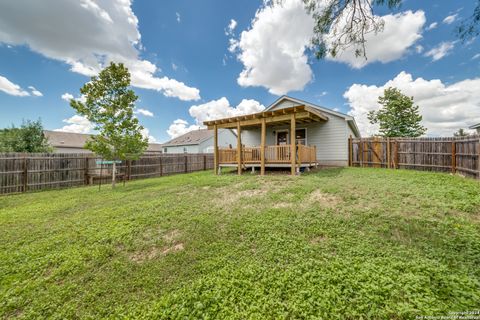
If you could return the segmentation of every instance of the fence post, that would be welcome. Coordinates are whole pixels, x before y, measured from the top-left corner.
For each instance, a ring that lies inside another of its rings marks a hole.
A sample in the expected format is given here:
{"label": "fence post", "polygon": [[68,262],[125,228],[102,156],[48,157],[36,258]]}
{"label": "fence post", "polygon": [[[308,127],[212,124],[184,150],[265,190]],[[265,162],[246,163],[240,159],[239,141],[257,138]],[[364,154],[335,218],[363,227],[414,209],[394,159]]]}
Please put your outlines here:
{"label": "fence post", "polygon": [[477,178],[480,179],[480,138],[478,141],[478,145],[477,162],[477,168],[478,174]]}
{"label": "fence post", "polygon": [[455,141],[452,141],[452,155],[451,164],[452,168],[451,169],[453,174],[457,173],[456,172],[456,145]]}
{"label": "fence post", "polygon": [[160,172],[160,176],[163,176],[163,157],[161,156],[160,155],[159,160]]}
{"label": "fence post", "polygon": [[207,157],[205,153],[203,156],[203,169],[204,171],[207,170],[207,164],[206,166],[207,161]]}
{"label": "fence post", "polygon": [[127,170],[126,174],[127,176],[127,180],[130,181],[131,179],[131,160],[127,160]]}
{"label": "fence post", "polygon": [[85,159],[84,177],[84,185],[88,185],[88,179],[89,163],[89,159],[88,155]]}
{"label": "fence post", "polygon": [[185,164],[184,162],[185,168],[185,173],[189,172],[188,171],[188,157],[186,153],[184,157],[185,157]]}
{"label": "fence post", "polygon": [[395,146],[394,163],[394,168],[397,169],[399,168],[399,161],[398,144],[398,140],[396,140],[395,142]]}
{"label": "fence post", "polygon": [[351,168],[353,165],[353,149],[352,140],[352,136],[350,135],[348,140],[349,154],[349,159],[348,163]]}
{"label": "fence post", "polygon": [[28,158],[26,157],[24,157],[23,180],[23,192],[27,192],[28,188]]}
{"label": "fence post", "polygon": [[391,152],[390,137],[387,137],[387,168],[391,168]]}
{"label": "fence post", "polygon": [[364,149],[363,151],[364,147],[363,140],[364,139],[360,138],[359,143],[360,162],[360,167],[364,167],[363,160],[364,162]]}

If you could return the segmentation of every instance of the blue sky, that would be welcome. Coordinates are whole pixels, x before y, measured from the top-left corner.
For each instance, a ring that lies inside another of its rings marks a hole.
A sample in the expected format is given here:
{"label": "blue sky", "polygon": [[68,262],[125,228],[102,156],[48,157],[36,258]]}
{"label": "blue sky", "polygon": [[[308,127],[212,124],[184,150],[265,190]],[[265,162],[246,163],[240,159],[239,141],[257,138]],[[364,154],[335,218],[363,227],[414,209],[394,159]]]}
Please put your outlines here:
{"label": "blue sky", "polygon": [[264,7],[262,1],[163,1],[89,0],[57,2],[50,0],[44,2],[7,0],[0,3],[0,127],[21,123],[22,119],[41,119],[46,129],[61,129],[79,132],[92,132],[89,122],[75,115],[66,98],[79,98],[79,88],[107,61],[123,61],[136,73],[132,78],[133,87],[139,98],[137,106],[139,120],[147,129],[152,141],[163,142],[186,131],[199,128],[203,120],[235,114],[258,111],[274,101],[283,93],[355,116],[363,134],[375,133],[376,128],[366,121],[366,111],[377,109],[376,99],[386,86],[394,85],[413,96],[423,115],[428,135],[450,135],[457,129],[480,121],[480,47],[478,38],[463,44],[455,37],[454,28],[473,11],[474,1],[405,1],[400,9],[390,12],[384,8],[375,12],[386,21],[383,33],[369,36],[367,46],[368,60],[356,59],[347,52],[337,59],[316,60],[308,49],[312,23],[297,0],[289,0],[281,7]]}

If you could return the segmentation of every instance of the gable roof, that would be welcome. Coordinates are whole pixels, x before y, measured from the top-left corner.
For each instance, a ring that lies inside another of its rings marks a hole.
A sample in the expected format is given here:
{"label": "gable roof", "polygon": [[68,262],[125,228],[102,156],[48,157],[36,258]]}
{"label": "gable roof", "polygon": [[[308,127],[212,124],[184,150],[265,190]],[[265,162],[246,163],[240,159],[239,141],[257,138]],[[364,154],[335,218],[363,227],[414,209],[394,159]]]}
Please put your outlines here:
{"label": "gable roof", "polygon": [[317,105],[304,100],[299,99],[295,98],[285,95],[283,95],[266,108],[265,111],[268,111],[272,109],[283,101],[288,100],[297,104],[302,105],[308,106],[319,110],[325,113],[337,116],[345,119],[348,123],[352,130],[359,138],[360,132],[356,124],[354,117],[334,110]]}
{"label": "gable roof", "polygon": [[[60,131],[44,130],[44,133],[48,140],[51,146],[59,148],[74,148],[83,149],[86,142],[90,137],[95,135],[90,134],[86,134],[67,132]],[[154,152],[158,152],[162,151],[162,145],[157,143],[149,143],[146,151]]]}
{"label": "gable roof", "polygon": [[162,145],[165,147],[168,146],[193,145],[197,145],[210,138],[213,137],[213,130],[203,129],[197,129],[199,130],[194,130],[186,133],[169,141]]}

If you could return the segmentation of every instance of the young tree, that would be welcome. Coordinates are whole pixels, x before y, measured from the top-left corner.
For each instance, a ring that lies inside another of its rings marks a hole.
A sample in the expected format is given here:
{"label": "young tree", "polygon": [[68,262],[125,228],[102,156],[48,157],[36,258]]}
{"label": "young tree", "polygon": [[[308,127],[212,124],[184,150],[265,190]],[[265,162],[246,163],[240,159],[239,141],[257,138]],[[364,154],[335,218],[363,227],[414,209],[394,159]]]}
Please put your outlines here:
{"label": "young tree", "polygon": [[134,105],[137,98],[133,90],[129,89],[130,83],[130,74],[127,68],[122,64],[109,63],[111,64],[100,72],[98,76],[95,76],[80,89],[81,94],[85,96],[85,102],[72,99],[70,104],[80,115],[84,116],[95,125],[95,130],[99,130],[99,134],[94,136],[86,143],[85,147],[107,160],[113,161],[112,172],[112,187],[115,187],[116,177],[116,160],[136,160],[146,149],[148,145],[148,140],[142,136],[143,127],[139,124],[138,120],[133,114]]}
{"label": "young tree", "polygon": [[378,98],[378,103],[382,105],[381,109],[377,111],[369,111],[368,118],[372,124],[378,123],[380,127],[380,135],[387,137],[419,137],[427,131],[420,123],[423,117],[419,114],[419,106],[414,106],[413,97],[409,97],[403,94],[399,89],[390,87],[390,88],[384,90],[384,95]]}
{"label": "young tree", "polygon": [[[384,23],[380,17],[375,14],[375,10],[384,7],[392,11],[400,7],[404,1],[400,0],[303,0],[307,11],[313,17],[315,22],[312,43],[315,48],[315,53],[317,58],[323,58],[327,55],[335,56],[350,47],[355,48],[355,55],[367,58],[366,45],[365,36],[369,33],[375,33],[383,31]],[[480,34],[480,0],[475,0],[473,14],[469,17],[462,20],[456,28],[456,34],[463,42],[474,38]],[[273,0],[273,4],[281,3],[286,0]]]}
{"label": "young tree", "polygon": [[40,119],[36,121],[25,120],[19,128],[14,126],[0,130],[0,151],[5,152],[26,152],[30,153],[41,152],[51,152],[52,148],[49,143],[48,140],[44,134],[43,127]]}
{"label": "young tree", "polygon": [[453,134],[455,135],[453,136],[458,137],[464,137],[469,135],[469,133],[462,128],[461,128]]}

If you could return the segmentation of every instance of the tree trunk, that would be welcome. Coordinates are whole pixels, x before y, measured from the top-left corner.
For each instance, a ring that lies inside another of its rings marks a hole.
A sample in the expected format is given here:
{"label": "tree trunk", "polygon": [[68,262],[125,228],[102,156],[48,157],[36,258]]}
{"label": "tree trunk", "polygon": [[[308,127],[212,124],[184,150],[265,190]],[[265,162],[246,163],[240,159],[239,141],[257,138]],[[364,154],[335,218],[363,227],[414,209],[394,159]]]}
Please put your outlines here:
{"label": "tree trunk", "polygon": [[115,188],[116,180],[116,162],[114,159],[112,167],[112,188]]}

